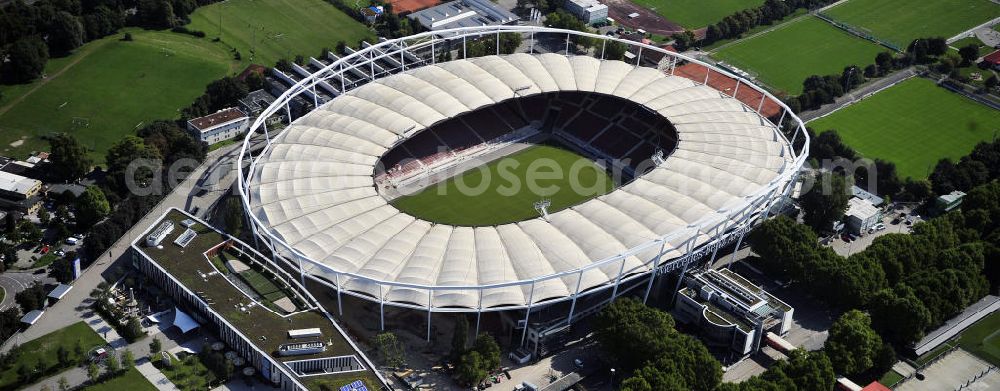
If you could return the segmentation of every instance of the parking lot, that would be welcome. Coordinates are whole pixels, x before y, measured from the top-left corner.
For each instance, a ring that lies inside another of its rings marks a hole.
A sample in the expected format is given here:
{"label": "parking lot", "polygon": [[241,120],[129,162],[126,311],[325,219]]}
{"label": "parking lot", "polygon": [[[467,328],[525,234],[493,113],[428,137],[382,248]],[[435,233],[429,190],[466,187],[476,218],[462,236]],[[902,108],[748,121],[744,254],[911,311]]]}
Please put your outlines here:
{"label": "parking lot", "polygon": [[[844,256],[848,256],[861,251],[868,247],[873,241],[877,237],[890,233],[911,233],[912,225],[925,220],[922,216],[913,213],[912,209],[907,206],[900,206],[885,212],[882,219],[885,229],[875,231],[871,233],[866,233],[850,241],[844,241],[843,236],[836,235],[824,242],[825,244],[829,246],[838,254]],[[904,214],[904,218],[898,219],[900,214]],[[909,218],[910,224],[906,223]]]}

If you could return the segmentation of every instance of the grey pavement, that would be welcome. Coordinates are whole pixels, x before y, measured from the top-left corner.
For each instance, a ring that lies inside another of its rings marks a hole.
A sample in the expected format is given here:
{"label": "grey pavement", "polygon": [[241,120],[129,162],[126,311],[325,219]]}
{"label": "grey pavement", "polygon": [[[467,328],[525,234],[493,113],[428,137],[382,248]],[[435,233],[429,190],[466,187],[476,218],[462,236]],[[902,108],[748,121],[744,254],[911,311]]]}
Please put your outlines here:
{"label": "grey pavement", "polygon": [[[996,368],[992,366],[962,349],[957,349],[918,372],[922,375],[922,381],[918,375],[905,380],[894,388],[898,391],[923,391],[956,390],[963,386],[965,390],[995,390],[1000,388],[1000,379],[997,375]],[[985,372],[990,369],[990,373]]]}
{"label": "grey pavement", "polygon": [[995,30],[990,27],[981,27],[974,31],[975,36],[979,39],[986,45],[993,48],[1000,47],[1000,32]]}

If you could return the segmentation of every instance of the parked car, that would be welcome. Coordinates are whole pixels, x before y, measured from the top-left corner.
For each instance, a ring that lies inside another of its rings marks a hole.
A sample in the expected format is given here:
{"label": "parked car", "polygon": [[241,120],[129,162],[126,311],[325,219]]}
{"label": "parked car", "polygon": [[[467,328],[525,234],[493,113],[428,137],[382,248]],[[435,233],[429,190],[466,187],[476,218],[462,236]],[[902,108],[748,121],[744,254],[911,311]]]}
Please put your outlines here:
{"label": "parked car", "polygon": [[70,238],[66,238],[64,242],[69,245],[76,245],[78,242],[80,240],[74,237],[68,237]]}
{"label": "parked car", "polygon": [[874,229],[877,231],[881,231],[886,229],[886,227],[884,223],[878,223],[874,225]]}
{"label": "parked car", "polygon": [[50,249],[49,246],[46,245],[42,247],[39,253],[43,255],[48,253]]}

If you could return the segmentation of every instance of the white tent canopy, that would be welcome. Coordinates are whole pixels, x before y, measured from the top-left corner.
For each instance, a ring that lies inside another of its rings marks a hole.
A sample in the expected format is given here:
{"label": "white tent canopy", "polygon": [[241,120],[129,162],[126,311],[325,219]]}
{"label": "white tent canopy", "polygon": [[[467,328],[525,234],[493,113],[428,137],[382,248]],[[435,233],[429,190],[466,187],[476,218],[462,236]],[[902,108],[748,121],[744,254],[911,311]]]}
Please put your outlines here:
{"label": "white tent canopy", "polygon": [[[578,269],[676,232],[680,234],[668,240],[670,246],[678,246],[696,234],[700,244],[712,233],[686,231],[687,227],[700,220],[726,221],[720,210],[743,203],[792,166],[788,142],[777,135],[775,127],[738,101],[707,85],[618,61],[601,61],[591,57],[524,53],[505,56],[489,56],[429,65],[368,83],[330,101],[287,127],[258,161],[249,181],[251,211],[264,225],[263,230],[305,254],[306,270],[334,281],[330,270],[361,275],[380,281],[401,282],[437,287],[503,284]],[[540,218],[497,226],[469,228],[430,223],[398,211],[379,194],[373,181],[374,164],[408,129],[420,130],[458,114],[511,99],[556,91],[598,92],[630,100],[664,116],[676,126],[679,142],[664,164],[608,194]],[[424,306],[481,308],[524,304],[563,297],[614,281],[622,263],[614,262],[581,274],[539,282],[532,292],[531,283],[486,290],[437,290],[429,302],[427,291],[400,288],[380,289],[378,285],[344,277],[342,287],[378,298]],[[625,271],[649,263],[657,251],[650,250],[625,258]]]}

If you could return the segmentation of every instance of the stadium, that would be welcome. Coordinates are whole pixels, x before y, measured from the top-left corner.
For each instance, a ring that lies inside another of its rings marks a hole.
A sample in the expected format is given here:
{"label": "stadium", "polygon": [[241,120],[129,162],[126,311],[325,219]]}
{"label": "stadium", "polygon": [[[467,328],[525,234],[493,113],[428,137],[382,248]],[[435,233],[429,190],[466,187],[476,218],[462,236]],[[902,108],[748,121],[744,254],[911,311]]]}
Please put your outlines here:
{"label": "stadium", "polygon": [[[482,313],[505,312],[516,318],[522,344],[531,324],[533,338],[560,327],[633,289],[648,297],[658,277],[715,256],[719,248],[742,240],[745,233],[791,191],[808,153],[808,137],[800,120],[776,98],[751,83],[702,62],[646,44],[582,32],[523,26],[484,26],[423,33],[366,47],[297,82],[255,121],[241,151],[239,188],[254,236],[274,253],[276,261],[326,289],[339,305],[346,295],[377,305],[384,326],[385,306],[426,312],[429,339],[431,313],[475,313],[478,321]],[[586,196],[489,195],[466,198],[435,198],[425,190],[474,171],[489,172],[497,160],[544,149],[559,150],[590,163],[614,181],[612,185]],[[281,130],[268,129],[268,115],[292,115],[288,102],[304,98],[318,107]],[[453,60],[443,52],[465,54],[469,44],[497,45],[490,55]],[[625,43],[633,55],[628,62],[603,58],[611,42]],[[673,75],[673,69],[683,64],[705,67],[703,81]],[[501,54],[501,36],[520,35],[519,49]],[[781,105],[780,115],[766,118],[759,113],[764,103]],[[576,43],[582,37],[597,43],[590,52],[579,52]],[[729,82],[736,87],[722,88],[709,83],[709,76]],[[337,96],[323,104],[319,90],[334,90]],[[467,201],[481,216],[458,212]],[[426,207],[445,214],[423,214]],[[654,54],[662,60],[642,62]],[[416,196],[422,200],[401,206]]]}

